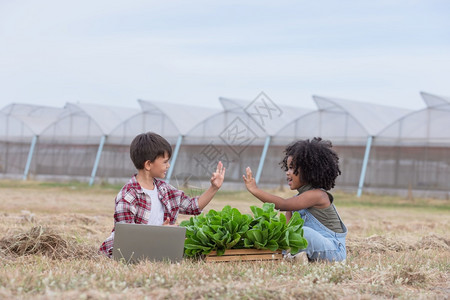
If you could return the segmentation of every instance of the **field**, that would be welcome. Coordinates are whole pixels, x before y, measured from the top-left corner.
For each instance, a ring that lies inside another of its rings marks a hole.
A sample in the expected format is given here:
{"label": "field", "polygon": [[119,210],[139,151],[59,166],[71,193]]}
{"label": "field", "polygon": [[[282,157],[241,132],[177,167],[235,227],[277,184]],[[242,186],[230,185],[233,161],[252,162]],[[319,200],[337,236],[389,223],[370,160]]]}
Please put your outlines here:
{"label": "field", "polygon": [[[103,186],[89,187],[80,183],[63,184],[11,181],[0,181],[0,259],[2,267],[0,271],[0,299],[250,299],[448,299],[450,294],[450,204],[448,200],[421,199],[408,199],[367,195],[357,198],[353,195],[335,192],[336,206],[349,230],[347,241],[348,259],[343,263],[305,263],[301,260],[268,262],[209,263],[187,260],[177,264],[147,262],[136,265],[126,265],[98,255],[97,250],[102,241],[109,235],[113,225],[114,198],[121,186]],[[244,213],[250,213],[249,206],[262,204],[245,192],[220,192],[207,208],[219,210],[228,204]],[[293,192],[273,190],[271,192],[287,196]],[[183,215],[179,221],[189,218]]]}

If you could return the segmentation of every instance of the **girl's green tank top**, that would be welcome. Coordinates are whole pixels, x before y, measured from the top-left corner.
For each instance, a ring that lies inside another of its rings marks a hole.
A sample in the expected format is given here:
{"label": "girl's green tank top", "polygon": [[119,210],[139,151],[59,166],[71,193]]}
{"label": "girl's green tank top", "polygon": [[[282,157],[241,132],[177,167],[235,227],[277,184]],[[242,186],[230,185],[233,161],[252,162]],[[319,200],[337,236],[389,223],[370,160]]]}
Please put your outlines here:
{"label": "girl's green tank top", "polygon": [[[344,231],[342,227],[342,223],[335,207],[333,203],[333,195],[323,189],[321,190],[325,191],[328,195],[331,203],[329,207],[321,209],[315,208],[313,207],[307,208],[310,213],[322,224],[329,229],[335,232],[339,233],[343,233]],[[309,190],[315,189],[309,185],[305,185],[298,189],[298,195]]]}

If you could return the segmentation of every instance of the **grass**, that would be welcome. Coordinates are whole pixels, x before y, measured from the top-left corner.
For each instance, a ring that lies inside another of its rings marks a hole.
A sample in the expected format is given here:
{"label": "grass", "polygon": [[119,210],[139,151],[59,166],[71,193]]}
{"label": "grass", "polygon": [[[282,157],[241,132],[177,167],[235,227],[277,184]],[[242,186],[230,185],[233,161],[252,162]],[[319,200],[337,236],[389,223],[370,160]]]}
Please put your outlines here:
{"label": "grass", "polygon": [[337,192],[335,196],[336,201],[342,206],[372,207],[380,207],[397,209],[412,208],[416,209],[417,208],[428,210],[433,210],[450,211],[450,203],[448,200],[428,198],[414,198],[410,199],[392,196],[372,195],[363,195],[359,198],[355,195],[350,195]]}
{"label": "grass", "polygon": [[[450,217],[448,200],[416,199],[408,200],[397,197],[366,195],[362,197],[335,192],[336,205],[349,230],[347,242],[348,257],[345,263],[319,263],[305,264],[301,261],[213,263],[187,260],[177,264],[144,262],[136,265],[126,265],[98,255],[96,251],[103,240],[109,235],[113,224],[114,198],[120,188],[115,186],[89,186],[75,183],[65,184],[0,181],[0,259],[2,266],[0,270],[0,298],[17,299],[260,299],[447,299],[450,292],[450,241],[448,237],[450,230]],[[218,210],[228,204],[250,214],[249,206],[262,204],[245,192],[220,192],[207,207]],[[282,196],[289,197],[293,192],[272,190]],[[190,217],[181,215],[179,221]]]}

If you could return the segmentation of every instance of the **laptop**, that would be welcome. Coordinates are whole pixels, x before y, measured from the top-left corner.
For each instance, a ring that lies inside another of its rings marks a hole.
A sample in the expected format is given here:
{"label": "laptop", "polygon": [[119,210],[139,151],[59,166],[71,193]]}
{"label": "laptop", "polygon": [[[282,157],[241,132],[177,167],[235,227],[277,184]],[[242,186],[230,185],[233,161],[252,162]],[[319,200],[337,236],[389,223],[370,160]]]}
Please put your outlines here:
{"label": "laptop", "polygon": [[185,237],[187,228],[178,226],[163,226],[139,224],[116,223],[115,228],[113,252],[113,258],[116,260],[121,260],[127,263],[137,263],[142,260],[179,262],[183,259]]}

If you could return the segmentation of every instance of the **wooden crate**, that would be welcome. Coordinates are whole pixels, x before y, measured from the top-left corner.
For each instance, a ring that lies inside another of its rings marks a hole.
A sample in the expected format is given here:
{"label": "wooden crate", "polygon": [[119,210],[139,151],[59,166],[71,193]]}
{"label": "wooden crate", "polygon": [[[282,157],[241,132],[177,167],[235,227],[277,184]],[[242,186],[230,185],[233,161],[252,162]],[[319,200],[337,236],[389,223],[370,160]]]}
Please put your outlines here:
{"label": "wooden crate", "polygon": [[283,257],[281,250],[273,251],[269,250],[249,249],[229,249],[221,256],[217,256],[217,252],[213,251],[209,254],[205,256],[205,262],[221,262],[242,261],[252,261],[265,260],[263,261],[272,260],[281,260]]}

